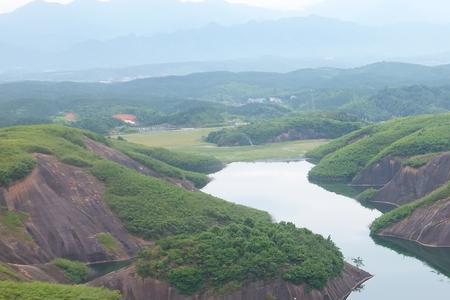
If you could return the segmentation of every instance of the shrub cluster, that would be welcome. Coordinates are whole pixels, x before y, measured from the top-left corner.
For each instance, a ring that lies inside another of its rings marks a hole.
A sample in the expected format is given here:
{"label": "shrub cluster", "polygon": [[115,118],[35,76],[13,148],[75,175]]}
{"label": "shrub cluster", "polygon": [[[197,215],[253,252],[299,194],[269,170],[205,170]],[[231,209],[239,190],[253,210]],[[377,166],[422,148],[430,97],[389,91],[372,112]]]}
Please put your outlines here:
{"label": "shrub cluster", "polygon": [[336,138],[360,128],[362,124],[353,120],[342,119],[337,115],[321,113],[323,114],[297,114],[270,120],[260,121],[244,126],[236,128],[226,128],[209,134],[206,140],[219,146],[234,146],[257,145],[274,142],[292,140],[315,139],[323,139]]}
{"label": "shrub cluster", "polygon": [[367,127],[343,137],[309,153],[308,156],[315,158],[321,159],[319,163],[310,173],[310,179],[318,181],[342,181],[346,182],[350,181],[360,172],[374,163],[387,156],[409,157],[433,152],[450,151],[450,114],[443,114],[441,115],[431,115],[403,118]]}
{"label": "shrub cluster", "polygon": [[73,261],[61,258],[60,258],[53,260],[53,264],[63,270],[68,279],[69,279],[74,283],[80,284],[86,281],[88,277],[89,268],[83,263],[75,261]]}
{"label": "shrub cluster", "polygon": [[155,277],[167,280],[181,293],[189,295],[211,287],[218,289],[224,286],[233,286],[238,287],[246,282],[272,279],[280,277],[295,284],[305,284],[314,289],[322,289],[329,279],[339,275],[344,267],[342,254],[330,239],[326,239],[305,229],[298,229],[293,224],[287,223],[274,224],[268,222],[258,223],[248,220],[242,224],[234,224],[223,227],[215,227],[201,233],[193,235],[181,235],[160,240],[155,248],[146,250],[141,252],[137,263],[138,273],[144,277]]}

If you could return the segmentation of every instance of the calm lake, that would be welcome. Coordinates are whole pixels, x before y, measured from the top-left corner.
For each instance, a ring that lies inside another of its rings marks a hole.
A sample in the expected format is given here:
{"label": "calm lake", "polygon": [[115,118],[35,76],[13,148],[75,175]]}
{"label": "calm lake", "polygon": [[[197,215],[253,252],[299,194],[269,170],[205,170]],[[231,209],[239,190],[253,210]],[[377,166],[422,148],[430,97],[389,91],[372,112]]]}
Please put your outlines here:
{"label": "calm lake", "polygon": [[434,268],[414,257],[402,255],[395,251],[375,243],[369,235],[369,226],[374,219],[381,215],[379,211],[366,208],[353,199],[330,192],[308,181],[307,175],[313,165],[305,161],[287,163],[281,162],[241,163],[233,163],[220,172],[212,175],[214,179],[203,191],[226,200],[267,211],[278,221],[290,221],[301,227],[306,227],[326,237],[330,235],[350,263],[352,258],[361,257],[364,263],[362,268],[376,276],[366,283],[363,289],[352,294],[348,299],[382,300],[391,299],[399,300],[450,299],[450,279],[436,270],[449,273],[450,267],[450,250],[439,250],[435,253],[428,249],[421,249],[413,245],[400,245],[413,254],[426,259]]}

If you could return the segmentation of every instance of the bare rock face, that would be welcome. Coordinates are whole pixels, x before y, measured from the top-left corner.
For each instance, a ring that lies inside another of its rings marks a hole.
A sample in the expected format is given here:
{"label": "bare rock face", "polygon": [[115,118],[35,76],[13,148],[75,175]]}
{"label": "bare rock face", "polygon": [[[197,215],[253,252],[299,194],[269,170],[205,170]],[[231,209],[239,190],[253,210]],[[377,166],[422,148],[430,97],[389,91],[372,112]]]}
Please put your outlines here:
{"label": "bare rock face", "polygon": [[374,164],[356,176],[352,182],[352,185],[359,186],[382,186],[388,183],[397,173],[401,169],[402,163],[398,158],[388,156],[384,158],[380,161]]}
{"label": "bare rock face", "polygon": [[402,167],[395,175],[377,194],[372,200],[373,202],[388,203],[396,206],[400,206],[418,199],[430,193],[450,180],[450,153],[445,153],[433,159],[426,165],[419,169],[415,169],[407,166]]}
{"label": "bare rock face", "polygon": [[115,290],[119,290],[122,294],[124,300],[249,300],[282,299],[313,300],[332,300],[344,299],[357,287],[372,277],[371,275],[359,269],[347,264],[340,277],[331,280],[322,291],[315,290],[308,292],[303,285],[297,286],[281,280],[276,280],[268,282],[261,282],[249,284],[241,289],[226,295],[218,296],[208,292],[191,296],[185,296],[178,294],[176,290],[167,283],[153,279],[142,279],[136,272],[135,268],[131,267],[109,274],[90,283],[90,285],[104,287]]}
{"label": "bare rock face", "polygon": [[399,238],[416,242],[425,246],[440,247],[450,247],[450,199],[446,199],[437,202],[430,206],[417,209],[410,216],[395,224],[381,231],[378,235]]}
{"label": "bare rock face", "polygon": [[123,166],[127,167],[145,175],[160,178],[165,180],[180,187],[182,187],[192,191],[196,190],[194,184],[189,181],[166,177],[161,176],[160,174],[138,162],[132,159],[123,153],[115,149],[109,147],[101,143],[92,140],[86,137],[84,140],[86,147],[97,155],[108,160],[113,161]]}
{"label": "bare rock face", "polygon": [[[13,212],[21,214],[24,218],[24,228],[12,231],[0,226],[0,233],[5,232],[10,235],[2,235],[0,242],[0,261],[21,264],[35,264],[47,262],[57,257],[61,257],[88,262],[127,258],[137,252],[138,242],[126,232],[122,224],[102,200],[102,196],[104,189],[102,183],[82,169],[61,163],[54,157],[41,154],[36,154],[37,166],[33,172],[23,180],[16,183],[6,189],[0,189],[0,194],[6,207]],[[116,253],[112,253],[103,247],[97,238],[97,234],[107,233],[114,237],[120,250]]]}
{"label": "bare rock face", "polygon": [[9,267],[19,276],[21,281],[39,281],[52,283],[71,284],[71,281],[65,276],[64,271],[57,267],[52,264],[30,265],[19,265],[9,264]]}

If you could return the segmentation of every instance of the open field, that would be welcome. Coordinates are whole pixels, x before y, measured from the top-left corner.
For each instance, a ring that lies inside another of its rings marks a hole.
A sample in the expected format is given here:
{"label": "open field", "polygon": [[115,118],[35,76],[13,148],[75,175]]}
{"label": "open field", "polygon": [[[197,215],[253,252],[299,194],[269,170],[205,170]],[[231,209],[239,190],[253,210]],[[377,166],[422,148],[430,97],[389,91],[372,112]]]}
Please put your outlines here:
{"label": "open field", "polygon": [[313,140],[299,141],[271,144],[256,146],[226,147],[219,147],[203,141],[203,137],[207,136],[209,132],[217,130],[219,128],[201,128],[199,129],[188,129],[172,131],[160,131],[141,134],[133,134],[121,136],[131,142],[153,147],[162,147],[173,150],[182,152],[212,155],[224,162],[245,161],[251,161],[269,159],[277,159],[298,158],[303,156],[308,151],[325,143],[325,140]]}

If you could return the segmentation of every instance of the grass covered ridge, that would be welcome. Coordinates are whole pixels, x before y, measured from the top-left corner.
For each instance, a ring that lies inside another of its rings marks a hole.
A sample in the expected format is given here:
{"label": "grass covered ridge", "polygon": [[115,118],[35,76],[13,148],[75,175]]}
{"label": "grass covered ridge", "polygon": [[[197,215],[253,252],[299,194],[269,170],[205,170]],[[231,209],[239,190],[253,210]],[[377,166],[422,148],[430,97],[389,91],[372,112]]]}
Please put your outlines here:
{"label": "grass covered ridge", "polygon": [[406,158],[430,153],[441,152],[450,150],[450,114],[443,114],[439,115],[427,115],[397,119],[376,125],[372,125],[352,133],[308,153],[308,156],[321,161],[310,173],[310,179],[320,181],[341,181],[346,182],[350,181],[360,172],[374,163],[387,156],[395,156]]}
{"label": "grass covered ridge", "polygon": [[[178,171],[182,177],[193,173],[206,177],[205,175],[191,170],[209,172],[207,165],[212,162],[218,168],[217,160],[193,155],[179,155],[157,149],[146,149],[142,146],[128,144],[122,141],[110,141],[84,131],[61,126],[29,126],[0,129],[2,146],[19,156],[7,155],[8,161],[21,158],[35,162],[32,153],[39,152],[53,155],[60,160],[82,167],[105,184],[103,199],[119,218],[130,233],[148,240],[156,241],[158,246],[146,274],[141,267],[147,265],[141,260],[139,267],[143,276],[155,276],[171,282],[179,291],[187,294],[209,288],[225,291],[239,282],[263,279],[281,278],[296,283],[305,283],[314,288],[321,288],[328,280],[340,274],[344,261],[338,248],[330,241],[303,229],[298,229],[292,224],[273,224],[270,215],[266,212],[227,202],[198,191],[192,192],[160,179],[147,176],[113,162],[94,155],[85,147],[82,139],[86,136],[116,148],[147,165],[153,165],[157,162],[163,170],[159,170],[163,175]],[[18,286],[10,289],[19,293],[18,299],[72,299],[71,295],[80,299],[113,299],[104,297],[99,290],[74,289],[66,291],[65,287],[45,285],[37,286],[35,290],[31,288],[25,292],[38,293],[35,298],[31,298]],[[81,263],[59,258],[53,262],[75,283],[83,282],[87,275],[86,266]],[[111,251],[117,251],[115,240],[105,232],[95,236],[101,245]],[[18,218],[8,217],[8,222],[14,227]],[[4,183],[12,181],[11,173],[7,173]],[[0,163],[0,170],[7,170],[8,164]],[[168,267],[164,271],[152,265]],[[97,298],[88,293],[99,293]],[[24,177],[31,168],[22,173]],[[64,297],[58,298],[63,293]]]}
{"label": "grass covered ridge", "polygon": [[57,125],[40,125],[38,126],[22,126],[0,129],[0,150],[2,154],[0,158],[0,185],[7,185],[16,180],[23,178],[32,171],[35,166],[35,160],[31,154],[36,153],[41,153],[55,156],[65,163],[79,167],[86,168],[92,167],[100,159],[85,148],[83,140],[86,136],[120,150],[163,175],[180,179],[192,180],[196,185],[201,186],[207,182],[207,177],[203,173],[213,172],[222,168],[221,162],[211,157],[206,157],[199,155],[180,154],[161,149],[147,149],[141,146],[118,141],[114,143],[98,135],[81,130]]}
{"label": "grass covered ridge", "polygon": [[121,295],[117,292],[99,288],[94,288],[83,286],[73,286],[52,284],[36,282],[30,283],[23,283],[4,281],[0,281],[0,300],[10,300],[14,299],[21,300],[95,300],[119,300]]}
{"label": "grass covered ridge", "polygon": [[155,178],[142,175],[134,171],[110,162],[104,161],[96,165],[92,170],[95,176],[105,182],[107,189],[104,198],[124,223],[127,229],[131,232],[147,239],[156,239],[170,235],[186,233],[195,233],[203,231],[214,225],[223,225],[242,222],[247,218],[262,221],[270,222],[270,215],[264,212],[227,202],[200,192],[190,192]]}

